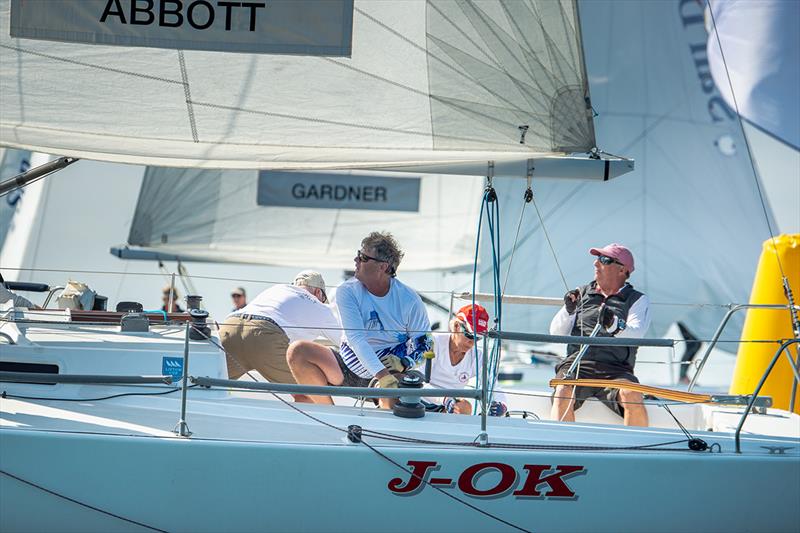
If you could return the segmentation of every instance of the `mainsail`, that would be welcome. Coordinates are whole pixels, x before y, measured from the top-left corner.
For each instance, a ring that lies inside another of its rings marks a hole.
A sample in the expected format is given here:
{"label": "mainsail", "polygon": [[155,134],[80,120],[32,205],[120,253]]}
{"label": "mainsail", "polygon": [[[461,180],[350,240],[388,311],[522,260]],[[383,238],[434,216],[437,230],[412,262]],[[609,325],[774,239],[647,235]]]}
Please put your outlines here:
{"label": "mainsail", "polygon": [[[631,161],[566,158],[566,154],[589,152],[596,146],[575,1],[544,0],[464,2],[440,1],[355,1],[352,5],[352,48],[350,57],[258,54],[68,43],[9,37],[10,8],[60,11],[70,7],[58,1],[16,2],[0,0],[0,27],[5,28],[0,42],[0,91],[3,95],[0,139],[4,145],[101,160],[178,167],[304,169],[403,168],[424,164],[427,172],[485,175],[488,161],[494,161],[496,175],[525,176],[530,160],[544,159],[538,168],[549,175],[607,179],[631,170]],[[17,34],[53,36],[48,28],[21,31],[18,15],[14,20]],[[548,165],[551,156],[565,159],[565,165]],[[94,1],[100,15],[107,3]],[[119,1],[125,11],[132,2]],[[135,31],[131,24],[119,31]]]}
{"label": "mainsail", "polygon": [[[609,151],[630,154],[641,162],[633,173],[606,184],[534,180],[533,190],[544,221],[545,234],[533,206],[527,206],[506,293],[557,296],[592,279],[592,262],[588,248],[620,241],[633,251],[637,265],[630,282],[654,301],[651,335],[662,335],[670,323],[680,319],[698,336],[709,339],[726,310],[719,305],[747,302],[762,241],[770,237],[739,122],[715,88],[708,69],[702,5],[677,0],[670,2],[589,1],[581,4],[584,38],[598,133]],[[511,257],[510,249],[519,219],[524,188],[520,183],[502,182],[498,185],[503,212],[503,277]],[[514,331],[526,327],[545,331],[553,314],[552,308],[528,309],[507,305],[504,316],[505,327]],[[741,315],[727,331],[726,339],[738,338]],[[722,347],[735,351],[736,345],[727,344]],[[549,249],[552,242],[558,265]]]}
{"label": "mainsail", "polygon": [[[324,269],[352,269],[356,246],[368,232],[378,230],[392,232],[406,251],[402,270],[429,270],[452,271],[463,269],[474,262],[476,229],[480,204],[476,201],[484,185],[478,180],[464,180],[457,176],[425,175],[418,178],[405,175],[349,173],[283,173],[276,175],[252,171],[182,169],[150,167],[145,174],[128,240],[130,246],[111,251],[122,258],[179,259],[183,261],[200,261],[285,266],[310,265]],[[417,208],[402,210],[382,202],[361,202],[380,206],[372,209],[336,209],[338,192],[348,195],[346,184],[353,175],[367,186],[349,187],[351,195],[374,195],[371,189],[390,188],[390,201],[392,181],[403,180],[417,186],[410,198],[418,203]],[[262,187],[286,176],[294,178],[290,199],[302,206],[301,196],[323,196],[321,202],[326,208],[271,205],[264,201]],[[319,178],[332,185],[317,186],[311,178]]]}

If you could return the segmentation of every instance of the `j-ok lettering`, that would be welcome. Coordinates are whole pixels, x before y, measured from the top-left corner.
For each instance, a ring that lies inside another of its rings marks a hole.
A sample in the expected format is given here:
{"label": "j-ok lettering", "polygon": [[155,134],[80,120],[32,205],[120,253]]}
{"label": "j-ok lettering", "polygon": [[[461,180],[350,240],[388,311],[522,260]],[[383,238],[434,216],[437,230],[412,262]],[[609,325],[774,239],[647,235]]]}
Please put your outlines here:
{"label": "j-ok lettering", "polygon": [[[147,25],[155,24],[161,27],[177,28],[182,27],[185,22],[195,29],[202,30],[210,28],[216,20],[224,20],[225,31],[230,31],[232,26],[231,22],[234,11],[241,9],[248,11],[249,19],[249,31],[255,31],[257,15],[257,10],[266,7],[266,2],[229,1],[223,0],[213,2],[206,0],[108,0],[99,21],[105,24],[108,18],[115,17],[120,24]],[[129,7],[127,14],[123,7],[126,3]]]}
{"label": "j-ok lettering", "polygon": [[[566,478],[586,471],[583,466],[567,465],[524,465],[521,473],[508,464],[496,462],[488,462],[472,465],[463,470],[455,483],[451,478],[438,477],[432,478],[431,473],[440,469],[436,461],[407,461],[412,473],[408,479],[394,478],[388,484],[389,490],[398,495],[413,495],[422,490],[426,484],[450,487],[454,485],[464,494],[475,497],[495,497],[507,494],[513,490],[513,496],[520,498],[574,498],[576,494],[567,484]],[[499,479],[479,488],[476,485],[477,480],[490,472],[499,473]]]}

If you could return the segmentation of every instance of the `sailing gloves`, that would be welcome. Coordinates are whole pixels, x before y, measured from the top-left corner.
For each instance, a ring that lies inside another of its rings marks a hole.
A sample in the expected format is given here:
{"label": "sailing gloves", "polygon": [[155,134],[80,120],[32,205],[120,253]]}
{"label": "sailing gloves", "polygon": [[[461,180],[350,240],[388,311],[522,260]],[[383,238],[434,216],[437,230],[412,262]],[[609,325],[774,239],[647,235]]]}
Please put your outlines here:
{"label": "sailing gloves", "polygon": [[497,401],[492,401],[490,405],[489,414],[491,416],[498,416],[496,417],[504,416],[508,411],[507,407],[503,402]]}
{"label": "sailing gloves", "polygon": [[372,386],[380,388],[398,388],[399,384],[397,379],[393,374],[388,374],[380,378],[374,379]]}
{"label": "sailing gloves", "polygon": [[[469,414],[471,408],[469,403],[463,400],[456,398],[445,398],[443,405],[443,411],[447,413]],[[489,410],[489,416],[495,416],[500,417],[506,415],[508,408],[503,402],[497,401],[492,401]]]}
{"label": "sailing gloves", "polygon": [[395,355],[391,355],[384,359],[384,364],[387,368],[387,369],[402,373],[411,368],[415,365],[415,361],[408,356],[399,357]]}
{"label": "sailing gloves", "polygon": [[608,307],[603,307],[600,318],[602,325],[612,336],[617,334],[626,328],[626,324],[625,320],[619,317]]}
{"label": "sailing gloves", "polygon": [[579,289],[575,289],[568,292],[564,295],[564,304],[567,311],[569,315],[573,315],[575,312],[578,304],[580,300],[580,293]]}

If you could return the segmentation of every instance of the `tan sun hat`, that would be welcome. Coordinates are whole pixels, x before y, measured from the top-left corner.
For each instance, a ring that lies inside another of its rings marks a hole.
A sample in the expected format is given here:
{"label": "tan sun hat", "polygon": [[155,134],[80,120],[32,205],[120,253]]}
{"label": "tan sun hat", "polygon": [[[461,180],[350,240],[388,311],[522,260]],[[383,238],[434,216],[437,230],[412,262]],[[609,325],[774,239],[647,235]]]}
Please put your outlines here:
{"label": "tan sun hat", "polygon": [[321,289],[323,292],[324,298],[323,302],[327,302],[327,296],[325,292],[325,283],[321,274],[312,270],[303,270],[296,275],[292,285],[299,286],[304,286]]}

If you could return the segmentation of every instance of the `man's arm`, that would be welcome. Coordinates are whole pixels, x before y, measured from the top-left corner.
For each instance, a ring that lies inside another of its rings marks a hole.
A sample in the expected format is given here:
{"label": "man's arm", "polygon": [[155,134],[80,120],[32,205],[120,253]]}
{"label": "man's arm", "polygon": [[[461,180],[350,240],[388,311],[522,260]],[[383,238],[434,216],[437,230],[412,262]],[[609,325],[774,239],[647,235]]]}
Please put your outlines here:
{"label": "man's arm", "polygon": [[318,336],[324,337],[331,341],[335,346],[339,344],[341,336],[342,327],[333,310],[329,305],[321,303],[319,304],[323,309],[319,311],[321,327]]}
{"label": "man's arm", "polygon": [[387,373],[384,365],[379,359],[370,345],[356,297],[350,286],[340,286],[336,296],[336,302],[341,322],[347,342],[363,366],[375,377],[382,372],[381,376]]}
{"label": "man's arm", "polygon": [[570,315],[567,311],[566,307],[562,306],[551,322],[549,331],[551,335],[569,335],[574,325],[576,314]]}
{"label": "man's arm", "polygon": [[649,309],[650,304],[649,299],[646,295],[642,295],[631,307],[628,313],[625,329],[617,333],[615,336],[625,338],[644,338],[650,324],[651,320]]}

